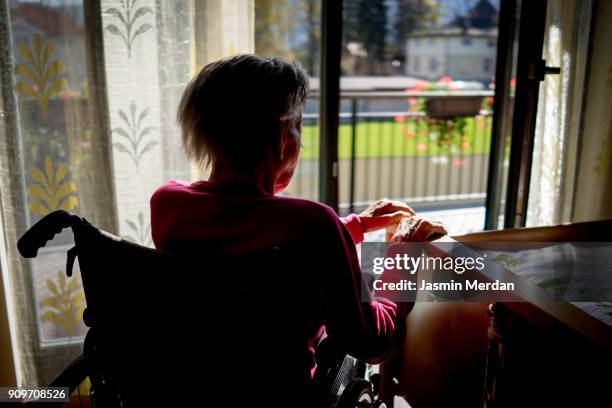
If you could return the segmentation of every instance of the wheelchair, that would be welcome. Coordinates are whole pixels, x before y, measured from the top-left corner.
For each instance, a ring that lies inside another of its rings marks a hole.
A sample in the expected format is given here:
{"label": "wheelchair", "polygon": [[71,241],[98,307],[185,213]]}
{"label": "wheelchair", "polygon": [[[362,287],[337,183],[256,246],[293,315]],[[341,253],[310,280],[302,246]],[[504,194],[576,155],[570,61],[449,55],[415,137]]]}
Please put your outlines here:
{"label": "wheelchair", "polygon": [[[219,256],[214,250],[185,242],[180,252],[169,253],[141,246],[100,230],[79,216],[60,210],[48,214],[29,229],[18,241],[18,250],[23,257],[34,258],[42,246],[65,228],[72,228],[75,245],[67,253],[66,274],[72,276],[74,262],[78,259],[87,306],[83,316],[87,330],[82,353],[48,386],[68,387],[70,395],[88,376],[90,381],[90,400],[94,406],[103,408],[153,406],[233,406],[238,401],[260,406],[306,406],[348,408],[385,407],[377,398],[377,375],[366,380],[366,364],[344,353],[328,338],[321,341],[315,351],[317,367],[310,390],[291,388],[298,374],[283,357],[304,336],[287,326],[281,342],[274,335],[275,324],[256,317],[271,310],[284,322],[307,316],[308,310],[286,311],[278,307],[284,292],[267,285],[286,272],[283,267],[297,250],[290,245],[274,248],[255,255],[240,257]],[[62,407],[64,403],[33,403],[26,406]],[[267,279],[260,278],[264,270]]]}

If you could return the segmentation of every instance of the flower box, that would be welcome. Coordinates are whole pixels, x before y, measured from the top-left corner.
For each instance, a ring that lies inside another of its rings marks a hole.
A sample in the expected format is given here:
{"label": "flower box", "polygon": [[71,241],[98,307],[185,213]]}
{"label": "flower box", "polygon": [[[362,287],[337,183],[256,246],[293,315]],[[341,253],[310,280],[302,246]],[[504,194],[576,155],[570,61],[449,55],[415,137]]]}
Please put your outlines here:
{"label": "flower box", "polygon": [[476,116],[480,111],[482,103],[482,96],[454,96],[452,97],[437,97],[431,98],[426,101],[426,108],[427,116],[431,118],[444,118],[462,116]]}

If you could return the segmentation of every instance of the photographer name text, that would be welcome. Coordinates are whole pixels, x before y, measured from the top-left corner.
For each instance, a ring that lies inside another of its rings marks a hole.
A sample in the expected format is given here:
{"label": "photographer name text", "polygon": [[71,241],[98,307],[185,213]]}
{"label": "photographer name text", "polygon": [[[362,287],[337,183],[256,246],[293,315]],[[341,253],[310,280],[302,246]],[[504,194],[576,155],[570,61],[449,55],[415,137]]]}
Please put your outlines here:
{"label": "photographer name text", "polygon": [[373,288],[378,291],[414,291],[418,290],[425,291],[461,291],[465,290],[486,291],[513,291],[515,288],[513,282],[502,282],[498,280],[491,282],[481,282],[477,280],[467,280],[463,282],[456,282],[452,280],[449,282],[432,282],[425,280],[421,280],[417,286],[417,282],[408,280],[401,280],[397,282],[386,282],[380,279],[373,281]]}

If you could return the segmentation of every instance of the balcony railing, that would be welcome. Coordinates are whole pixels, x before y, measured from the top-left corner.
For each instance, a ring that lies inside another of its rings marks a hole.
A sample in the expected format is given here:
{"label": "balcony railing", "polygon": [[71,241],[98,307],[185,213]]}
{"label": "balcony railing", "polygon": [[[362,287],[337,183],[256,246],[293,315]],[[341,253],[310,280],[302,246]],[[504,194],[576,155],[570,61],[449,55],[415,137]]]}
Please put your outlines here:
{"label": "balcony railing", "polygon": [[[493,93],[489,91],[456,92],[361,92],[342,93],[339,136],[339,181],[340,209],[342,213],[358,211],[366,206],[368,202],[381,197],[401,199],[416,207],[433,209],[442,207],[484,205],[486,188],[492,118],[492,111],[482,109],[474,115],[444,119],[428,117],[425,111],[408,111],[408,98],[418,98],[422,101],[437,98],[444,99],[470,96],[481,98],[492,97]],[[303,145],[302,159],[287,194],[316,200],[318,181],[318,115],[314,113],[304,113],[302,139]]]}

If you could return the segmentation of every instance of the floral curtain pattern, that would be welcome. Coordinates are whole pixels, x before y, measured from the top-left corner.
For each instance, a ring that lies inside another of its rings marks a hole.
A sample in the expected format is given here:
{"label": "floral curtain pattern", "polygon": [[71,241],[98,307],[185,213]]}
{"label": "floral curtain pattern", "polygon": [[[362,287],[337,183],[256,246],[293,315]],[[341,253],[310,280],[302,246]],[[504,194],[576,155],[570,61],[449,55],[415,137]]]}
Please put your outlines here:
{"label": "floral curtain pattern", "polygon": [[158,44],[154,10],[156,6],[154,0],[109,0],[101,2],[104,43],[104,55],[106,79],[106,87],[113,151],[113,174],[117,205],[117,215],[119,222],[119,235],[125,235],[129,229],[129,223],[135,222],[139,212],[144,213],[144,219],[148,220],[148,199],[156,187],[164,181],[162,161],[161,142],[160,88]]}
{"label": "floral curtain pattern", "polygon": [[[84,215],[100,211],[92,202],[92,193],[95,187],[88,185],[86,176],[92,169],[91,138],[100,136],[92,125],[92,118],[96,113],[89,97],[88,65],[84,63],[85,49],[85,26],[77,14],[83,12],[82,6],[68,11],[62,7],[50,8],[43,4],[12,1],[3,22],[10,27],[12,56],[3,69],[12,73],[14,88],[9,90],[3,83],[3,92],[11,92],[16,102],[14,116],[18,118],[11,142],[16,149],[12,157],[3,157],[2,160],[15,160],[15,169],[9,181],[2,184],[2,197],[21,190],[23,195],[24,206],[10,211],[3,209],[3,221],[12,218],[24,219],[9,242],[14,241],[25,229],[50,212],[61,209]],[[35,385],[57,374],[57,368],[71,360],[79,351],[73,344],[81,342],[86,331],[81,316],[86,303],[78,270],[72,278],[65,277],[65,252],[71,245],[71,236],[64,232],[39,252],[39,256],[30,262],[12,263],[10,269],[14,303],[13,310],[18,323],[15,350],[20,359],[16,365],[19,370],[17,380],[23,384]],[[9,258],[18,257],[14,248],[9,247]],[[87,209],[82,211],[81,202],[87,203]]]}
{"label": "floral curtain pattern", "polygon": [[[253,51],[253,0],[166,1],[152,0],[121,0],[38,2],[13,0],[0,11],[1,25],[6,23],[11,39],[5,50],[9,56],[0,63],[2,78],[2,111],[0,172],[7,175],[0,183],[2,225],[6,242],[14,242],[27,228],[51,211],[62,209],[82,215],[95,224],[129,240],[151,247],[148,197],[166,179],[176,178],[188,180],[198,176],[183,155],[175,119],[177,105],[184,87],[197,68],[214,59],[235,53]],[[72,277],[65,276],[66,252],[73,244],[71,233],[66,231],[42,248],[35,259],[24,261],[12,246],[8,248],[8,264],[3,261],[2,270],[8,293],[10,319],[15,332],[13,344],[18,385],[33,385],[49,383],[80,351],[86,328],[82,321],[85,300],[77,263]],[[9,124],[9,116],[18,120]]]}
{"label": "floral curtain pattern", "polygon": [[[199,66],[216,59],[239,52],[252,52],[252,34],[248,30],[252,17],[249,7],[250,2],[242,0],[201,2],[199,12],[204,13],[206,26],[205,38],[199,38],[195,27],[198,13],[191,13],[191,1],[163,2],[152,0],[102,0],[101,5],[104,30],[104,54],[108,103],[112,135],[114,178],[119,224],[119,235],[132,237],[140,244],[151,245],[149,230],[149,198],[155,189],[166,180],[174,178],[188,180],[197,176],[191,169],[181,150],[179,132],[175,121],[176,110],[182,91]],[[194,42],[205,42],[206,55],[194,55]],[[213,21],[219,27],[210,27]]]}

